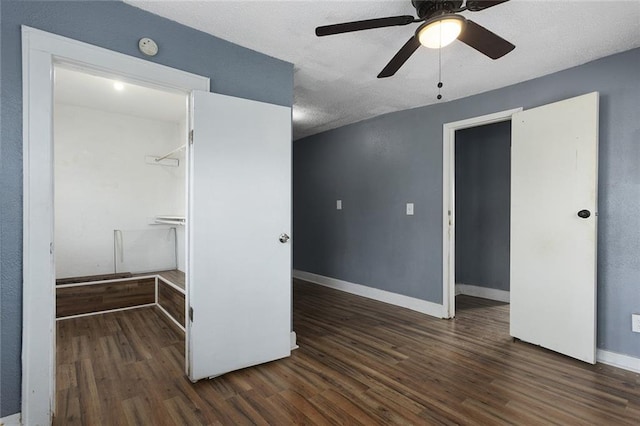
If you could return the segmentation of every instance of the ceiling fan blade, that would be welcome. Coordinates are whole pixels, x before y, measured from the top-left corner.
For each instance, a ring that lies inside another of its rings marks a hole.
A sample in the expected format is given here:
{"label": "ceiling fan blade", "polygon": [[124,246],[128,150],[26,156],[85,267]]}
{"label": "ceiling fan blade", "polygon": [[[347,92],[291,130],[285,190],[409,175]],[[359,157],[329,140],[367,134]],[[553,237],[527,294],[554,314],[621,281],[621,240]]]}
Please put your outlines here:
{"label": "ceiling fan blade", "polygon": [[466,9],[473,12],[483,10],[506,2],[509,0],[468,0],[466,4]]}
{"label": "ceiling fan blade", "polygon": [[386,27],[407,25],[416,21],[414,17],[409,15],[399,16],[373,19],[350,22],[330,25],[317,27],[315,31],[317,36],[324,36],[350,32]]}
{"label": "ceiling fan blade", "polygon": [[515,45],[502,38],[484,27],[470,20],[467,20],[465,27],[458,38],[461,41],[480,52],[493,59],[497,59],[505,55],[514,49]]}
{"label": "ceiling fan blade", "polygon": [[399,69],[409,58],[417,49],[421,45],[417,37],[413,36],[407,41],[391,60],[378,75],[377,78],[384,78],[389,77],[395,74]]}

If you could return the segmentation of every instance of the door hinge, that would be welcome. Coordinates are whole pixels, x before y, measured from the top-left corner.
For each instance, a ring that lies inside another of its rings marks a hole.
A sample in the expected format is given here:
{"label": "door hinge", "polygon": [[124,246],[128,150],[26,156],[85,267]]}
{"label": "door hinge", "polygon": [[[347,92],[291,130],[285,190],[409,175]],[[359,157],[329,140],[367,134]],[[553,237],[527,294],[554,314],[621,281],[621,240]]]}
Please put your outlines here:
{"label": "door hinge", "polygon": [[54,243],[52,242],[50,242],[50,254],[53,254],[54,247]]}
{"label": "door hinge", "polygon": [[193,129],[189,131],[189,140],[190,144],[193,144],[194,131]]}
{"label": "door hinge", "polygon": [[193,309],[192,307],[189,307],[189,318],[191,322],[193,322],[193,318],[194,314]]}

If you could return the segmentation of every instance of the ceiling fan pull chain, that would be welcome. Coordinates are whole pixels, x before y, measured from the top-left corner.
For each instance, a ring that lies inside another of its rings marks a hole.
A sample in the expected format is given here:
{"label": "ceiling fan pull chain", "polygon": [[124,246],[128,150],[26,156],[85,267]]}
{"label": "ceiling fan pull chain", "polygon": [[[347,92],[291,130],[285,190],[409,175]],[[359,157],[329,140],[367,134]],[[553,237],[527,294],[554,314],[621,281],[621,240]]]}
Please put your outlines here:
{"label": "ceiling fan pull chain", "polygon": [[[441,60],[442,48],[438,49],[439,63],[439,81],[437,85],[438,89],[438,93],[437,98],[439,100],[442,100],[441,89],[443,87],[442,78],[442,64]],[[442,25],[440,28],[440,45],[442,42]]]}

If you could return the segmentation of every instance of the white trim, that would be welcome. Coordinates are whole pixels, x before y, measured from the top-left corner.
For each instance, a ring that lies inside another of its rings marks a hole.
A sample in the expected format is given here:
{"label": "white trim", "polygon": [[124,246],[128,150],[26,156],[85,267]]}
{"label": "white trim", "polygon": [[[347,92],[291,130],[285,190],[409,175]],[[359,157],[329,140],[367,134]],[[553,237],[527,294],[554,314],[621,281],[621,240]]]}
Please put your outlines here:
{"label": "white trim", "polygon": [[510,299],[510,295],[509,291],[478,286],[458,283],[455,286],[456,291],[455,292],[456,295],[460,294],[472,296],[502,302],[509,303]]}
{"label": "white trim", "polygon": [[620,368],[637,373],[640,373],[640,358],[608,351],[603,349],[597,349],[596,358],[597,362]]}
{"label": "white trim", "polygon": [[299,346],[297,344],[297,336],[295,331],[291,331],[290,336],[291,346],[291,350],[294,350],[299,348]]}
{"label": "white trim", "polygon": [[56,321],[85,317],[110,313],[130,310],[135,309],[150,307],[156,306],[156,303],[149,303],[147,304],[130,306],[130,307],[119,308],[107,310],[90,312],[87,313],[68,316],[56,318]]}
{"label": "white trim", "polygon": [[154,278],[154,300],[156,305],[158,305],[159,289],[159,279],[157,274]]}
{"label": "white trim", "polygon": [[302,280],[339,290],[349,293],[387,303],[416,311],[439,318],[443,318],[443,309],[442,305],[427,301],[395,293],[345,281],[299,270],[293,270],[292,277]]}
{"label": "white trim", "polygon": [[1,418],[0,419],[0,426],[20,426],[22,425],[21,420],[21,413],[17,413],[12,415]]}
{"label": "white trim", "polygon": [[90,281],[75,283],[56,285],[56,289],[76,287],[90,285],[104,284],[121,282],[134,281],[144,279],[156,279],[160,280],[174,288],[181,293],[185,295],[185,290],[180,287],[167,279],[163,277],[159,274],[152,274],[150,275],[143,275],[139,276],[116,279],[102,280]]}
{"label": "white trim", "polygon": [[143,275],[145,276],[140,276],[123,278],[117,279],[101,280],[81,282],[75,283],[56,285],[56,289],[77,287],[82,286],[90,285],[105,284],[121,282],[132,281],[143,279],[153,279],[157,277],[157,275]]}
{"label": "white trim", "polygon": [[442,224],[443,240],[443,264],[442,268],[443,274],[443,317],[448,318],[455,317],[455,132],[462,129],[496,123],[510,120],[513,114],[522,111],[522,108],[516,108],[486,115],[444,124],[443,129],[443,220]]}
{"label": "white trim", "polygon": [[55,406],[55,284],[53,243],[53,190],[52,133],[53,77],[54,63],[76,66],[101,74],[117,75],[120,79],[162,89],[187,93],[193,90],[209,91],[210,85],[209,79],[165,66],[28,27],[22,25],[23,131],[23,259],[22,414],[25,424],[50,424]]}
{"label": "white trim", "polygon": [[36,49],[29,34],[23,32],[22,43],[23,77],[23,301],[22,386],[22,416],[25,424],[50,424],[55,404],[55,308],[54,297],[55,285],[54,262],[52,253],[53,239],[53,202],[51,180],[52,170],[51,118],[53,97],[52,84],[52,57],[50,53]]}
{"label": "white trim", "polygon": [[176,326],[177,326],[184,332],[186,332],[185,327],[184,327],[167,311],[159,304],[155,305],[173,322],[174,322]]}

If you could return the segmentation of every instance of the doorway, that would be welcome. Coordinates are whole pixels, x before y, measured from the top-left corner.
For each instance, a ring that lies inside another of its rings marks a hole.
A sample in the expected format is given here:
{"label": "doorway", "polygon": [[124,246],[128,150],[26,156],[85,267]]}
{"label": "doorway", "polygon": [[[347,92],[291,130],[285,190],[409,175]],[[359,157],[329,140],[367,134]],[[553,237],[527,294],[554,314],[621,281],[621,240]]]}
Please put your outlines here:
{"label": "doorway", "polygon": [[54,205],[53,178],[54,174],[52,125],[54,112],[53,85],[52,75],[56,66],[63,65],[72,68],[80,68],[99,75],[119,75],[123,83],[133,83],[187,94],[193,90],[209,91],[209,79],[34,29],[22,26],[23,49],[24,125],[24,215],[23,284],[22,419],[25,424],[49,424],[55,407],[55,278],[54,249]]}
{"label": "doorway", "polygon": [[[184,349],[186,276],[186,176],[187,94],[161,90],[121,81],[119,76],[92,73],[80,68],[61,65],[54,66],[53,148],[54,158],[54,215],[55,279],[57,346],[56,351],[57,377],[64,377],[62,369],[74,370],[78,347],[70,343],[80,338],[93,338],[70,320],[128,310],[146,308],[164,314],[170,327],[175,328]],[[130,321],[134,335],[146,336],[148,321]],[[59,405],[66,406],[66,386],[63,380],[57,387]],[[106,351],[98,357],[107,359],[119,351]],[[88,355],[90,359],[99,356],[97,351]],[[186,371],[184,359],[181,370]]]}
{"label": "doorway", "polygon": [[[456,225],[456,213],[457,209],[456,198],[456,178],[463,178],[473,180],[473,177],[458,170],[456,155],[456,134],[467,129],[472,133],[483,126],[497,125],[502,126],[510,122],[512,115],[523,110],[518,108],[445,124],[443,128],[443,317],[452,319],[455,315],[456,278],[456,262],[459,255],[464,257],[473,256],[473,248],[469,251],[469,244],[458,254],[456,250],[456,243],[464,240],[458,240]],[[482,271],[477,282],[488,283],[492,274],[504,277],[504,270],[497,265],[489,271]],[[497,294],[486,286],[495,284],[474,285],[461,282],[464,287],[458,288],[470,292],[479,288],[484,294]],[[481,159],[475,160],[480,154],[469,152],[463,160],[480,164]],[[462,275],[461,280],[466,279],[473,270],[464,267],[459,271]],[[476,214],[475,219],[470,216],[463,223],[463,228],[473,225],[473,221],[478,219]],[[478,212],[482,206],[477,198],[473,207]],[[509,264],[502,265],[508,277]],[[465,237],[469,237],[469,232],[464,232]],[[479,245],[483,239],[476,239]],[[500,278],[503,286],[505,278]],[[504,291],[499,291],[498,294],[504,295]],[[496,148],[501,149],[498,141]],[[470,195],[469,199],[474,203]],[[469,207],[463,205],[463,209]],[[500,130],[504,132],[504,127]]]}
{"label": "doorway", "polygon": [[455,270],[456,296],[465,295],[509,303],[509,266],[510,232],[510,169],[511,121],[501,122],[458,130],[455,133]]}

